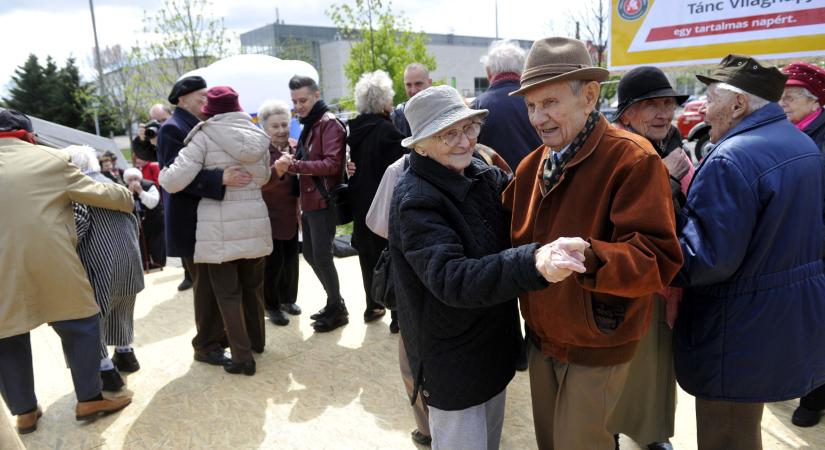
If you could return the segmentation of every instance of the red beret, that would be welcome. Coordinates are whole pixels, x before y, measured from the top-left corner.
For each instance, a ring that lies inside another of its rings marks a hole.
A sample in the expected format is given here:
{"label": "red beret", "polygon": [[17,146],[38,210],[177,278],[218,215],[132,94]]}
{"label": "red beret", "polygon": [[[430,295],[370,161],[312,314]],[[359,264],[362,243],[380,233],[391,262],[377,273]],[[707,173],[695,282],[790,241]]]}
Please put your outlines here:
{"label": "red beret", "polygon": [[809,63],[801,62],[795,62],[786,66],[781,70],[789,77],[785,86],[803,87],[816,96],[820,105],[825,105],[825,69]]}

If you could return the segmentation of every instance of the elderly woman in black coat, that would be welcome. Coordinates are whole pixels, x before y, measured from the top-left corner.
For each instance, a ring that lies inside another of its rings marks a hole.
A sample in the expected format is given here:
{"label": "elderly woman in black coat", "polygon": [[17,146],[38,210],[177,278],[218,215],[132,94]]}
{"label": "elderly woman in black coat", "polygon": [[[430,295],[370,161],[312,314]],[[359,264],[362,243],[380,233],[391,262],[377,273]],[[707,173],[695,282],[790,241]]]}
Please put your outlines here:
{"label": "elderly woman in black coat", "polygon": [[429,422],[433,449],[498,449],[502,429],[506,386],[514,375],[520,340],[518,313],[515,298],[521,293],[542,288],[575,272],[583,272],[583,251],[588,244],[577,238],[540,246],[535,243],[510,249],[509,216],[500,203],[500,195],[509,180],[505,173],[474,158],[471,140],[477,137],[487,111],[467,108],[458,92],[447,85],[425,89],[410,100],[405,111],[413,133],[401,143],[414,150],[410,155],[409,168],[396,185],[390,210],[389,243],[400,324],[408,357],[415,381],[414,395],[423,395],[430,410]]}
{"label": "elderly woman in black coat", "polygon": [[401,143],[404,137],[392,124],[389,115],[393,108],[393,94],[392,81],[386,73],[381,70],[363,74],[355,87],[355,103],[359,115],[349,122],[349,135],[347,142],[350,147],[350,158],[357,168],[349,183],[353,214],[353,236],[352,243],[358,252],[366,298],[366,307],[364,313],[364,322],[371,322],[385,315],[385,309],[372,299],[371,290],[373,271],[381,252],[387,245],[387,241],[370,230],[365,223],[366,216],[386,168],[405,153]]}

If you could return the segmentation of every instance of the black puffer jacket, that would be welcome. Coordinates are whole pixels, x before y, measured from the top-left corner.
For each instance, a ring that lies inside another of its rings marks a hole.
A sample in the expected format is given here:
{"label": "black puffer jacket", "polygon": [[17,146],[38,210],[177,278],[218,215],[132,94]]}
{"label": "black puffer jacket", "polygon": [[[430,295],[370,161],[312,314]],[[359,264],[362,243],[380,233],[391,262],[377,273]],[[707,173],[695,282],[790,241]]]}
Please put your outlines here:
{"label": "black puffer jacket", "polygon": [[396,184],[390,211],[389,240],[400,326],[409,360],[416,381],[415,392],[420,388],[427,404],[443,410],[458,410],[485,402],[502,391],[513,377],[519,342],[518,315],[515,298],[521,293],[544,288],[547,284],[534,267],[534,253],[538,245],[532,244],[510,249],[509,216],[501,204],[500,194],[509,179],[503,172],[476,159],[461,175],[430,159],[411,152],[409,169]]}

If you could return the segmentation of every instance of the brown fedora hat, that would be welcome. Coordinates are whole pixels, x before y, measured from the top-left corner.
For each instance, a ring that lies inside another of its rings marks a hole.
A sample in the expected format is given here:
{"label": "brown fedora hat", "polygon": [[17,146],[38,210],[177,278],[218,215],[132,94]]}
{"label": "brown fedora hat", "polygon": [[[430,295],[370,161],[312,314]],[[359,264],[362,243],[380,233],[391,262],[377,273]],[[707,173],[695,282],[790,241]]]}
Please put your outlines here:
{"label": "brown fedora hat", "polygon": [[568,80],[604,81],[609,77],[609,71],[603,68],[593,66],[590,55],[584,43],[575,39],[560,37],[553,37],[535,41],[532,46],[527,56],[521,78],[521,88],[508,95],[515,96],[523,95],[528,90],[548,82]]}

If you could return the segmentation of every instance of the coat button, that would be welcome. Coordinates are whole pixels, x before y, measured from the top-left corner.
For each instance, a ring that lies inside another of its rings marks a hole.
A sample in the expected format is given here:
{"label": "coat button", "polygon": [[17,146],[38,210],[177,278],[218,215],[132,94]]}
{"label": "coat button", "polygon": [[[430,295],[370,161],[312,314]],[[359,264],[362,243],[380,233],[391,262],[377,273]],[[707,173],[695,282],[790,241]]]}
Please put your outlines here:
{"label": "coat button", "polygon": [[422,392],[424,396],[424,397],[429,398],[430,396],[429,392],[427,390],[423,390]]}

